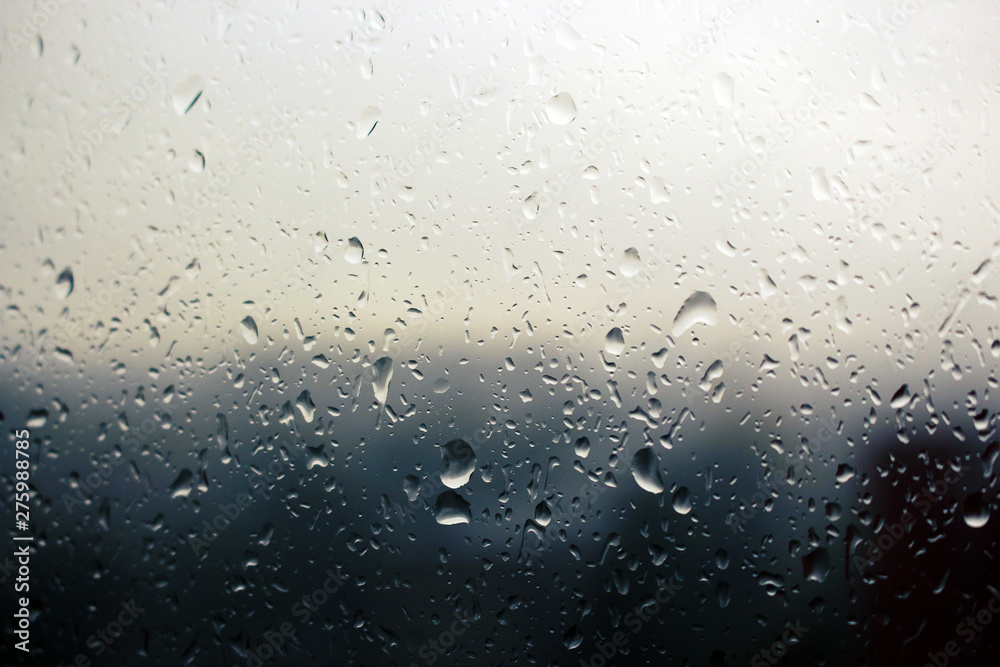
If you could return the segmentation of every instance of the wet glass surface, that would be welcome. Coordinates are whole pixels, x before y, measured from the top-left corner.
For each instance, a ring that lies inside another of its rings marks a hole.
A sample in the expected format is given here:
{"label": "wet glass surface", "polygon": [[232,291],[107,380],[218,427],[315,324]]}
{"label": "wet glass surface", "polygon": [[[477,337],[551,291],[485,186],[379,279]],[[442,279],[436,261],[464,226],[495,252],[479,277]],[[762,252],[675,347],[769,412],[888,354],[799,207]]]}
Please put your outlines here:
{"label": "wet glass surface", "polygon": [[[997,164],[999,6],[992,2],[785,2],[761,0],[602,4],[594,1],[353,4],[234,1],[128,3],[46,1],[5,3],[0,61],[0,313],[0,409],[6,444],[1,466],[9,541],[0,563],[5,614],[3,665],[127,665],[994,665],[1000,597],[997,508],[1000,217]],[[29,575],[19,575],[18,548],[30,552]]]}

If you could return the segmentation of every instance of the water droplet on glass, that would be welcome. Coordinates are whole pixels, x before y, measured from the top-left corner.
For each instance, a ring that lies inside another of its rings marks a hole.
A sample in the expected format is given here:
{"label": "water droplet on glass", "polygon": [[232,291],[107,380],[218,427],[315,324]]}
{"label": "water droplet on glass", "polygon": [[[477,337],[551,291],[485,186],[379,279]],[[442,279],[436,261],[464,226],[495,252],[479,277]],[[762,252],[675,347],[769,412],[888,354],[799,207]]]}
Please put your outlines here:
{"label": "water droplet on glass", "polygon": [[585,458],[589,455],[591,446],[588,437],[581,437],[576,440],[574,447],[576,455],[581,458]]}
{"label": "water droplet on glass", "polygon": [[476,457],[473,449],[468,443],[460,439],[454,439],[441,446],[442,464],[441,480],[444,485],[452,489],[460,488],[468,482],[475,469]]}
{"label": "water droplet on glass", "polygon": [[543,501],[536,506],[534,518],[536,523],[543,527],[547,526],[551,522],[552,514],[551,510],[547,502]]}
{"label": "water droplet on glass", "polygon": [[573,121],[577,113],[577,108],[571,95],[565,91],[556,95],[549,100],[545,107],[546,112],[549,119],[552,123],[559,125],[567,125]]}
{"label": "water droplet on glass", "polygon": [[619,355],[623,352],[625,348],[623,332],[620,328],[616,327],[610,330],[606,336],[605,341],[605,349],[606,353],[614,355]]}
{"label": "water droplet on glass", "polygon": [[802,560],[804,575],[807,580],[822,583],[827,577],[831,568],[831,562],[828,550],[824,548],[819,548],[804,556]]}
{"label": "water droplet on glass", "polygon": [[74,278],[71,269],[67,268],[61,272],[56,281],[56,293],[59,299],[66,299],[72,293],[74,286]]}
{"label": "water droplet on glass", "polygon": [[252,345],[256,344],[258,340],[258,331],[256,323],[251,316],[246,316],[241,322],[241,327],[242,335],[246,342]]}
{"label": "water droplet on glass", "polygon": [[353,264],[357,264],[361,262],[363,258],[364,252],[363,246],[360,240],[357,237],[353,237],[348,240],[344,255],[346,261]]}
{"label": "water droplet on glass", "polygon": [[689,489],[683,486],[678,488],[673,497],[673,509],[679,514],[684,515],[688,514],[692,510],[693,504],[692,498]]}
{"label": "water droplet on glass", "polygon": [[420,479],[414,475],[407,475],[403,481],[403,489],[409,502],[413,502],[416,501],[419,495],[419,489],[421,481]]}
{"label": "water droplet on glass", "polygon": [[172,95],[172,100],[175,111],[180,115],[186,114],[194,105],[202,94],[203,87],[201,77],[197,75],[192,75],[174,87]]}
{"label": "water droplet on glass", "polygon": [[635,479],[641,488],[651,493],[658,494],[664,492],[664,485],[660,474],[658,457],[653,449],[649,447],[644,447],[634,454],[632,465],[632,472]]}
{"label": "water droplet on glass", "polygon": [[620,265],[620,269],[623,276],[628,277],[632,277],[636,275],[641,268],[641,261],[639,253],[635,247],[630,247],[624,251],[624,255]]}
{"label": "water droplet on glass", "polygon": [[975,528],[980,528],[986,525],[989,518],[990,512],[981,492],[976,492],[968,496],[963,503],[963,511],[965,523],[970,527]]}
{"label": "water droplet on glass", "polygon": [[568,630],[564,636],[564,645],[569,651],[577,648],[582,644],[584,637],[577,626],[575,625]]}
{"label": "water droplet on glass", "polygon": [[382,114],[378,107],[370,106],[363,110],[356,129],[357,139],[363,139],[372,134],[378,122],[381,120]]}
{"label": "water droplet on glass", "polygon": [[708,293],[701,291],[694,291],[685,301],[679,310],[674,320],[670,335],[677,336],[699,323],[711,326],[717,324],[718,311],[716,303]]}
{"label": "water droplet on glass", "polygon": [[170,486],[169,490],[171,498],[184,497],[189,496],[193,488],[194,475],[190,469],[185,468],[181,470],[174,482]]}
{"label": "water droplet on glass", "polygon": [[311,398],[310,392],[307,390],[303,390],[296,400],[296,406],[303,418],[307,423],[311,423],[314,418],[316,408]]}
{"label": "water droplet on glass", "polygon": [[454,491],[450,490],[442,493],[438,496],[434,512],[435,518],[438,524],[445,525],[449,525],[466,524],[471,523],[471,507],[469,503]]}
{"label": "water droplet on glass", "polygon": [[384,405],[387,401],[390,382],[393,374],[393,361],[390,357],[386,356],[377,360],[372,366],[373,377],[372,384],[376,399],[380,405]]}
{"label": "water droplet on glass", "polygon": [[719,582],[717,589],[717,600],[720,608],[726,608],[730,604],[731,598],[731,586],[726,582]]}
{"label": "water droplet on glass", "polygon": [[733,77],[723,72],[716,75],[713,80],[713,90],[718,104],[725,108],[732,108],[734,99],[735,86]]}

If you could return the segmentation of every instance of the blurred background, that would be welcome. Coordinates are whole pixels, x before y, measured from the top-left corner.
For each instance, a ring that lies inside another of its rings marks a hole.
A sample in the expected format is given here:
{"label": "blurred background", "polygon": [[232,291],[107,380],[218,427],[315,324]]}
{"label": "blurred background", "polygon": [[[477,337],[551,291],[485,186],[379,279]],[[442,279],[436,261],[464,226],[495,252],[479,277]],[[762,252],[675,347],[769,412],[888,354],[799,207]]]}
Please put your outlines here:
{"label": "blurred background", "polygon": [[[14,536],[15,431],[31,432],[31,653],[15,650],[14,624],[4,624],[4,665],[886,665],[994,665],[1000,635],[988,605],[1000,595],[997,506],[1000,211],[996,127],[1000,90],[1000,8],[989,0],[620,2],[337,3],[187,0],[141,3],[10,0],[0,21],[0,415],[7,447],[0,463],[10,536]],[[13,539],[0,562],[4,613],[15,610]]]}

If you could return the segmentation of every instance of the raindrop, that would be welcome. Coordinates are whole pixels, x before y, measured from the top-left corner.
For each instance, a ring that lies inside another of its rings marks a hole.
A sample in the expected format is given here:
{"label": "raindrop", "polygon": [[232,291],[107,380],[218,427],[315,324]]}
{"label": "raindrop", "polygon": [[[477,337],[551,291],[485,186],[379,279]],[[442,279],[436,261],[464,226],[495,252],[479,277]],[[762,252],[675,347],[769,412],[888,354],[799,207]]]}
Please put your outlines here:
{"label": "raindrop", "polygon": [[731,598],[731,586],[726,582],[719,582],[717,589],[717,600],[720,608],[726,608],[730,604]]}
{"label": "raindrop", "polygon": [[74,286],[74,277],[70,268],[66,268],[61,272],[56,281],[56,294],[61,299],[66,299],[72,293]]}
{"label": "raindrop", "polygon": [[403,489],[409,502],[413,502],[416,501],[419,495],[419,491],[421,480],[414,475],[407,475],[403,481]]}
{"label": "raindrop", "polygon": [[362,139],[370,135],[374,130],[377,124],[381,119],[381,112],[378,107],[370,106],[363,110],[356,130],[358,139]]}
{"label": "raindrop", "polygon": [[574,446],[576,457],[585,458],[590,454],[590,442],[588,438],[584,436],[577,439]]}
{"label": "raindrop", "polygon": [[171,498],[184,497],[189,496],[193,488],[194,475],[190,469],[185,468],[181,470],[174,482],[170,486],[169,490]]}
{"label": "raindrop", "polygon": [[192,75],[180,83],[173,89],[172,100],[175,111],[180,115],[186,114],[194,105],[200,97],[203,91],[201,77],[197,75]]}
{"label": "raindrop", "polygon": [[241,328],[243,337],[246,341],[248,343],[252,345],[256,344],[258,340],[258,331],[256,323],[251,316],[246,316],[241,322]]}
{"label": "raindrop", "polygon": [[676,337],[699,323],[711,326],[717,324],[718,310],[715,300],[707,293],[702,291],[695,291],[687,298],[675,317],[672,327],[671,334]]}
{"label": "raindrop", "polygon": [[693,503],[689,489],[683,486],[678,488],[673,497],[673,508],[678,514],[685,515],[692,511]]}
{"label": "raindrop", "polygon": [[468,443],[460,439],[454,439],[441,446],[442,464],[441,480],[444,485],[452,489],[457,489],[465,485],[470,479],[475,469],[476,458],[474,450]]}
{"label": "raindrop", "polygon": [[965,523],[970,527],[975,528],[980,528],[986,525],[988,521],[990,513],[987,505],[984,501],[983,494],[979,491],[968,496],[963,503],[963,511]]}
{"label": "raindrop", "polygon": [[356,237],[353,237],[348,240],[344,255],[346,261],[353,264],[357,264],[362,261],[364,254],[363,246],[360,240]]}
{"label": "raindrop", "polygon": [[803,570],[806,580],[821,583],[827,578],[831,568],[831,563],[829,552],[824,548],[820,548],[811,552],[802,558]]}
{"label": "raindrop", "polygon": [[619,355],[623,352],[625,348],[623,332],[620,328],[616,327],[610,330],[606,336],[605,341],[605,349],[606,353],[614,355]]}
{"label": "raindrop", "polygon": [[630,247],[624,251],[624,255],[620,265],[620,270],[623,276],[628,277],[632,277],[636,275],[641,268],[641,261],[639,253],[635,247]]}
{"label": "raindrop", "polygon": [[385,405],[388,396],[389,386],[393,373],[393,361],[391,357],[386,356],[377,360],[372,366],[373,375],[372,384],[376,399],[380,405]]}
{"label": "raindrop", "polygon": [[566,92],[562,92],[551,98],[547,103],[545,109],[548,117],[551,122],[558,125],[567,125],[573,121],[577,113],[577,108],[571,95]]}
{"label": "raindrop", "polygon": [[716,75],[713,80],[713,90],[718,104],[725,108],[732,108],[734,99],[734,79],[728,74],[723,72]]}
{"label": "raindrop", "polygon": [[300,412],[303,418],[307,423],[311,423],[314,418],[316,408],[311,398],[310,392],[307,390],[303,390],[296,400],[295,406]]}
{"label": "raindrop", "polygon": [[467,501],[454,491],[450,490],[442,493],[438,496],[434,512],[435,518],[438,524],[445,525],[454,525],[471,523],[471,506]]}
{"label": "raindrop", "polygon": [[543,527],[547,526],[551,522],[552,514],[551,510],[547,502],[543,501],[536,506],[534,518],[536,523]]}
{"label": "raindrop", "polygon": [[569,650],[573,650],[577,648],[582,644],[584,637],[577,626],[575,625],[568,630],[564,636],[564,645]]}
{"label": "raindrop", "polygon": [[659,460],[653,449],[649,447],[644,447],[634,454],[632,465],[632,472],[636,481],[642,489],[654,494],[658,494],[664,492],[664,486],[659,469]]}

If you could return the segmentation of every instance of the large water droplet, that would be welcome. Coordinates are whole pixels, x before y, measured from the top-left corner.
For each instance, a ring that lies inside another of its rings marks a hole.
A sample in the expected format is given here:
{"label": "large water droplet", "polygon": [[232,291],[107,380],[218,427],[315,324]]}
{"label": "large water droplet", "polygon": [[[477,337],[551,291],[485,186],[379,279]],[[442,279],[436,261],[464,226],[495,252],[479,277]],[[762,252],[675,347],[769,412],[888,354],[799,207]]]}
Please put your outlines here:
{"label": "large water droplet", "polygon": [[577,113],[577,108],[571,95],[566,92],[562,92],[551,98],[547,103],[545,109],[549,120],[555,124],[560,125],[567,125],[573,121]]}
{"label": "large water droplet", "polygon": [[72,293],[74,286],[74,279],[73,274],[70,268],[66,268],[61,272],[56,281],[56,294],[61,299],[65,299]]}
{"label": "large water droplet", "polygon": [[381,120],[382,114],[378,107],[370,106],[363,110],[356,129],[357,138],[362,139],[370,135],[374,130],[377,123]]}
{"label": "large water droplet", "polygon": [[403,489],[409,502],[413,502],[416,501],[419,495],[421,480],[414,475],[407,475],[403,481]]}
{"label": "large water droplet", "polygon": [[824,548],[820,548],[811,552],[802,558],[804,575],[806,580],[821,583],[827,578],[831,568],[831,562],[828,550]]}
{"label": "large water droplet", "polygon": [[169,488],[170,497],[174,498],[181,497],[185,497],[189,496],[193,489],[194,475],[190,469],[184,468],[180,472],[175,480]]}
{"label": "large water droplet", "polygon": [[581,458],[585,458],[589,455],[591,446],[588,438],[584,436],[577,439],[574,446],[576,455]]}
{"label": "large water droplet", "polygon": [[715,300],[707,293],[702,291],[694,291],[685,301],[677,313],[672,326],[671,335],[677,336],[699,323],[711,326],[717,324],[718,310]]}
{"label": "large water droplet", "polygon": [[623,276],[628,277],[632,277],[636,275],[641,268],[641,261],[639,253],[635,247],[630,247],[624,251],[624,255],[620,265],[620,270]]}
{"label": "large water droplet", "polygon": [[717,586],[717,600],[720,608],[727,608],[731,601],[731,586],[726,582],[720,582]]}
{"label": "large water droplet", "polygon": [[391,357],[386,356],[377,360],[372,366],[373,375],[372,384],[375,396],[379,404],[384,405],[387,401],[390,382],[393,374],[393,361]]}
{"label": "large water droplet", "polygon": [[449,525],[466,524],[471,523],[471,507],[469,503],[454,491],[450,490],[442,493],[438,496],[434,512],[435,518],[438,524],[445,525]]}
{"label": "large water droplet", "polygon": [[444,485],[452,489],[460,488],[468,482],[474,472],[476,459],[475,452],[468,443],[460,439],[455,439],[441,445],[442,465],[441,479]]}
{"label": "large water droplet", "polygon": [[174,87],[172,94],[172,100],[175,111],[180,115],[186,114],[194,105],[202,94],[203,84],[201,77],[197,75],[192,75],[184,80]]}
{"label": "large water droplet", "polygon": [[641,488],[651,493],[658,494],[665,490],[659,469],[659,460],[654,450],[649,447],[644,447],[634,454],[632,465],[632,472],[635,479]]}
{"label": "large water droplet", "polygon": [[989,518],[990,512],[981,492],[976,492],[968,496],[963,503],[963,511],[965,523],[972,528],[980,528],[986,525]]}
{"label": "large water droplet", "polygon": [[683,486],[678,488],[673,497],[673,509],[679,514],[686,515],[692,510],[693,504],[692,498],[689,489]]}
{"label": "large water droplet", "polygon": [[296,400],[296,406],[303,418],[307,423],[311,423],[314,419],[316,408],[311,398],[310,392],[307,390],[303,390]]}
{"label": "large water droplet", "polygon": [[564,636],[564,645],[569,650],[573,650],[579,647],[582,643],[584,639],[584,635],[579,630],[578,626],[575,625],[568,629]]}
{"label": "large water droplet", "polygon": [[256,344],[258,340],[258,331],[256,323],[251,316],[246,316],[241,322],[241,329],[243,337],[246,341],[248,343],[252,345]]}
{"label": "large water droplet", "polygon": [[619,355],[623,352],[625,348],[623,332],[620,328],[616,327],[610,330],[606,336],[605,341],[605,349],[606,353],[614,355]]}
{"label": "large water droplet", "polygon": [[534,518],[536,523],[543,527],[547,526],[551,522],[552,514],[551,510],[547,502],[543,501],[536,506]]}
{"label": "large water droplet", "polygon": [[718,104],[725,108],[732,108],[734,99],[735,86],[734,79],[728,74],[723,72],[716,75],[713,80],[713,90]]}
{"label": "large water droplet", "polygon": [[363,246],[360,240],[356,237],[353,237],[348,240],[344,255],[346,261],[353,264],[359,263],[362,261],[364,254]]}

